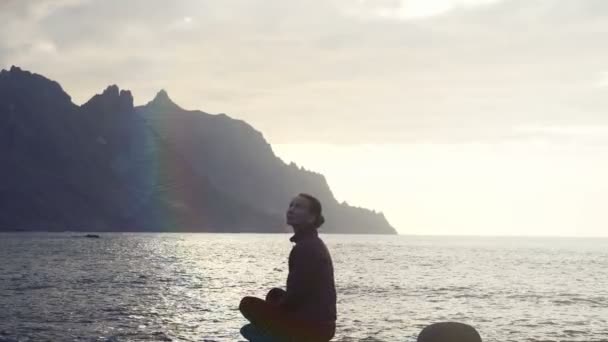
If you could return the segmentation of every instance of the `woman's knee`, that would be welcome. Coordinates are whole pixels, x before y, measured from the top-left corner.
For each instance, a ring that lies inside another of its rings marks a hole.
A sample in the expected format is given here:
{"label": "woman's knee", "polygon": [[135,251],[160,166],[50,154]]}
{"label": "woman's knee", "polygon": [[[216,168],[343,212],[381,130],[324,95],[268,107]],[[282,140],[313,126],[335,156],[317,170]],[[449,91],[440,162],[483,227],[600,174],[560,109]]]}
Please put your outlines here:
{"label": "woman's knee", "polygon": [[278,288],[273,288],[267,293],[266,298],[265,298],[267,302],[272,303],[277,303],[281,301],[284,297],[286,295],[286,291],[282,289]]}
{"label": "woman's knee", "polygon": [[243,298],[242,298],[239,305],[239,309],[242,314],[246,316],[247,316],[247,313],[251,312],[252,307],[254,306],[256,302],[260,300],[260,299],[253,297],[245,297]]}

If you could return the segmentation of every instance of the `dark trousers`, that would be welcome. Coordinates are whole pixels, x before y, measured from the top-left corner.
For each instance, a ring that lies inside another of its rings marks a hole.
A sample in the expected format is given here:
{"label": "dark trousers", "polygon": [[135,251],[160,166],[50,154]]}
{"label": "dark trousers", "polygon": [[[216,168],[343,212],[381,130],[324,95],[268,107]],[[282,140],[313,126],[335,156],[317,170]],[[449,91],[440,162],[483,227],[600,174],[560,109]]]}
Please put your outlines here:
{"label": "dark trousers", "polygon": [[286,293],[283,289],[274,288],[267,293],[266,300],[253,297],[246,297],[242,299],[239,308],[244,317],[250,321],[251,325],[245,326],[241,331],[244,337],[251,341],[255,341],[256,336],[263,335],[267,339],[275,341],[316,342],[326,342],[331,340],[335,333],[335,322],[318,322],[300,319],[280,308],[279,303]]}

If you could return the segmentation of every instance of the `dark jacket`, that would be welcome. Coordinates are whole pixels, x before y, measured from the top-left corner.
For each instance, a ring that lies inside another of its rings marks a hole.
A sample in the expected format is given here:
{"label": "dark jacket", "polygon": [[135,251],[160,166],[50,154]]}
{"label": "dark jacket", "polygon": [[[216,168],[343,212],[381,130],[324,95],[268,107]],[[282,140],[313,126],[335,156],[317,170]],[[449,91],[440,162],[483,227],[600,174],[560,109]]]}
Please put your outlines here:
{"label": "dark jacket", "polygon": [[316,229],[302,233],[295,234],[290,240],[295,243],[289,257],[289,273],[287,281],[287,293],[282,305],[287,311],[292,312],[300,318],[311,321],[336,322],[336,294],[332,259],[325,244],[318,236]]}

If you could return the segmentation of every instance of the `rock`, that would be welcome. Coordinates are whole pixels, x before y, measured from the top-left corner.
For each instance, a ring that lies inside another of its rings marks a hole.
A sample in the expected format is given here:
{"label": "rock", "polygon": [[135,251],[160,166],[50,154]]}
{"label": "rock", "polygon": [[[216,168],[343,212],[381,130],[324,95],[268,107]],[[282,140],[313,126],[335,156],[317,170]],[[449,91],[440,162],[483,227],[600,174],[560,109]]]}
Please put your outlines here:
{"label": "rock", "polygon": [[423,329],[418,336],[417,342],[483,342],[478,332],[471,326],[466,324],[455,322],[441,322],[439,323],[431,324]]}

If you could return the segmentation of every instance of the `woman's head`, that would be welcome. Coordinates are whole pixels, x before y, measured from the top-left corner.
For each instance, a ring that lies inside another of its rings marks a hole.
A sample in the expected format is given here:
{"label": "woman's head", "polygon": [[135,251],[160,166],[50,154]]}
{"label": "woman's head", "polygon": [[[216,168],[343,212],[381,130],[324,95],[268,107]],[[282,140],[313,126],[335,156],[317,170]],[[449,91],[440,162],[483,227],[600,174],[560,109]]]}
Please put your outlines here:
{"label": "woman's head", "polygon": [[324,218],[322,214],[322,207],[320,201],[314,197],[308,194],[300,194],[291,201],[286,214],[287,224],[295,228],[312,228],[316,229],[322,226],[324,222]]}

